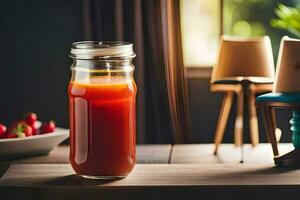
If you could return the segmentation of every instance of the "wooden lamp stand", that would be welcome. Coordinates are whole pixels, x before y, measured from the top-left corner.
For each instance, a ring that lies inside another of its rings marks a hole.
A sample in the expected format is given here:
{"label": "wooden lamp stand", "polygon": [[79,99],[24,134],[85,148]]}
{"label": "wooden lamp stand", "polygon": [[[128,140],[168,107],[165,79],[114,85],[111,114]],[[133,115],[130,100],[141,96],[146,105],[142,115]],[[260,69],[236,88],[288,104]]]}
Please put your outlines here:
{"label": "wooden lamp stand", "polygon": [[[227,125],[228,120],[234,97],[235,93],[237,97],[237,112],[235,122],[234,138],[235,146],[243,146],[243,136],[245,124],[246,119],[249,120],[249,129],[251,140],[251,145],[256,146],[259,142],[258,126],[257,117],[255,103],[255,96],[257,93],[268,92],[272,90],[272,83],[260,82],[255,82],[248,80],[244,79],[239,81],[219,81],[211,85],[211,91],[216,92],[225,92],[225,95],[220,112],[216,129],[214,142],[215,146],[214,153],[216,155],[218,151],[219,146],[222,141],[225,129]],[[248,110],[249,116],[245,116],[245,110]]]}
{"label": "wooden lamp stand", "polygon": [[[265,126],[265,130],[269,140],[272,146],[274,157],[274,161],[277,166],[288,167],[295,167],[300,168],[300,93],[269,93],[259,96],[256,100],[256,104],[260,111],[261,111]],[[292,142],[295,148],[294,150],[288,153],[283,155],[279,155],[275,131],[276,127],[275,121],[276,121],[275,115],[272,112],[277,108],[285,108],[293,110],[293,116],[290,122],[291,126],[291,130],[293,133],[292,138]]]}

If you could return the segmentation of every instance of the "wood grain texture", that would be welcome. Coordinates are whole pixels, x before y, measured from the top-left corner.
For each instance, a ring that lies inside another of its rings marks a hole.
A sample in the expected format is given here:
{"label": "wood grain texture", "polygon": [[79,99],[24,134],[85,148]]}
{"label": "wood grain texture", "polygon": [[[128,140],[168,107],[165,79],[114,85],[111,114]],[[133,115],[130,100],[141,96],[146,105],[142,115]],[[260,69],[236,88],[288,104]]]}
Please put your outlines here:
{"label": "wood grain texture", "polygon": [[76,175],[69,164],[12,164],[0,180],[0,186],[25,187],[39,187],[64,188],[70,187],[85,188],[125,187],[158,186],[190,186],[213,185],[218,185],[223,186],[228,185],[232,186],[249,185],[300,185],[300,170],[290,170],[273,167],[275,165],[265,164],[182,164],[137,164],[131,174],[124,179],[100,181],[96,180],[90,180],[84,179]]}
{"label": "wood grain texture", "polygon": [[[213,144],[188,144],[184,145],[174,145],[172,151],[171,162],[172,164],[179,163],[186,163],[184,164],[193,163],[200,163],[204,164],[211,163],[234,163],[238,164],[241,159],[241,147],[236,147],[232,144],[222,144],[219,148],[218,155],[213,155],[214,149]],[[274,164],[272,149],[270,144],[259,144],[255,147],[249,144],[243,145],[244,159],[244,164]],[[277,145],[281,153],[285,153],[290,151],[294,149],[292,143],[282,144]]]}
{"label": "wood grain texture", "polygon": [[246,199],[268,197],[275,199],[283,198],[288,193],[289,199],[299,197],[300,193],[299,189],[300,185],[300,170],[290,170],[277,168],[272,165],[230,164],[196,164],[192,165],[184,164],[138,164],[130,175],[123,179],[112,181],[102,181],[88,180],[81,178],[74,174],[71,168],[68,164],[15,164],[10,167],[6,173],[0,180],[0,195],[1,199],[14,199],[18,198],[27,199],[80,199],[84,198],[93,199],[156,199],[180,199],[185,198],[194,199],[205,198],[209,199],[232,198],[241,198]]}
{"label": "wood grain texture", "polygon": [[[171,145],[137,145],[137,163],[168,163],[169,161],[170,153],[171,149]],[[15,160],[6,161],[1,163],[12,164],[20,163],[29,164],[54,164],[69,163],[69,146],[67,145],[61,145],[50,152],[48,155],[32,157]]]}
{"label": "wood grain texture", "polygon": [[154,163],[159,164],[165,164],[169,163],[172,145],[137,145],[137,163],[141,163],[154,164]]}
{"label": "wood grain texture", "polygon": [[[171,161],[173,163],[191,163],[189,164],[137,164],[133,171],[128,177],[118,180],[97,181],[84,179],[74,174],[73,170],[69,164],[12,164],[0,180],[0,200],[20,199],[24,200],[35,199],[70,199],[74,200],[79,199],[124,199],[128,200],[133,199],[181,199],[185,198],[192,199],[257,199],[269,198],[282,200],[288,194],[289,199],[297,199],[300,195],[300,170],[283,169],[274,167],[272,159],[272,152],[270,144],[260,144],[254,148],[249,145],[244,145],[245,149],[245,164],[237,164],[240,160],[240,149],[231,144],[223,144],[220,148],[219,156],[213,156],[213,144],[196,144],[194,145],[177,145],[173,146]],[[158,157],[160,152],[171,150],[171,145],[138,146],[139,156],[148,158],[145,162],[156,160],[159,161]],[[68,147],[60,147],[51,154],[55,155],[68,152]],[[283,152],[292,149],[292,144],[280,144],[279,149]],[[7,164],[0,164],[0,172],[4,173],[8,166]],[[59,160],[53,158],[49,159],[44,158],[44,162]]]}
{"label": "wood grain texture", "polygon": [[2,177],[5,173],[9,167],[11,165],[7,164],[0,164],[0,177]]}

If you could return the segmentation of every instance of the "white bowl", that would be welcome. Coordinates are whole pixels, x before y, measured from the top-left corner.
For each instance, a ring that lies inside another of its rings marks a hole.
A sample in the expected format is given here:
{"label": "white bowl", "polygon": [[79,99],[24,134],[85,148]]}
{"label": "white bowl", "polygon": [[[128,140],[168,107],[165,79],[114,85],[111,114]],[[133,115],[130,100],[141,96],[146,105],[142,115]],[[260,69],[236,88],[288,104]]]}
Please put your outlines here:
{"label": "white bowl", "polygon": [[67,129],[60,128],[56,128],[55,132],[51,133],[36,135],[23,138],[0,139],[0,160],[7,160],[20,157],[25,157],[29,156],[38,155],[48,154],[51,150],[62,142],[69,137],[69,130]]}

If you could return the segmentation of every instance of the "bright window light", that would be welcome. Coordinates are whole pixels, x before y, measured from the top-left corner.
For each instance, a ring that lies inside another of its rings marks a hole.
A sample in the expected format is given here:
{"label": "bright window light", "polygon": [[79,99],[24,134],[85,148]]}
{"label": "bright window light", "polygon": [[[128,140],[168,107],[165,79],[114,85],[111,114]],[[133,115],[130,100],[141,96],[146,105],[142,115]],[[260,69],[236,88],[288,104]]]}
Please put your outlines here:
{"label": "bright window light", "polygon": [[220,0],[181,0],[180,3],[181,27],[184,64],[187,67],[212,67],[216,61],[216,57],[218,45],[220,34]]}

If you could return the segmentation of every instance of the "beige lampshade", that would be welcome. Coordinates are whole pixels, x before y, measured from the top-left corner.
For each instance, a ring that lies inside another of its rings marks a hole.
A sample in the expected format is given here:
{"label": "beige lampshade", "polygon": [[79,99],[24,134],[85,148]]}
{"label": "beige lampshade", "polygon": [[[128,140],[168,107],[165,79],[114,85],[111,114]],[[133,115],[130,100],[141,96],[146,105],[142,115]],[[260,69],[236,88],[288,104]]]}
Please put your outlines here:
{"label": "beige lampshade", "polygon": [[275,81],[274,92],[300,92],[300,40],[291,38],[290,38],[286,36],[282,38],[279,51],[276,70],[276,76]]}
{"label": "beige lampshade", "polygon": [[271,43],[269,37],[267,36],[251,38],[247,38],[232,36],[227,36],[223,35],[220,40],[220,44],[218,58],[216,65],[214,66],[211,79],[211,83],[222,80],[241,80],[246,79],[255,82],[273,82],[275,70],[274,65]]}

